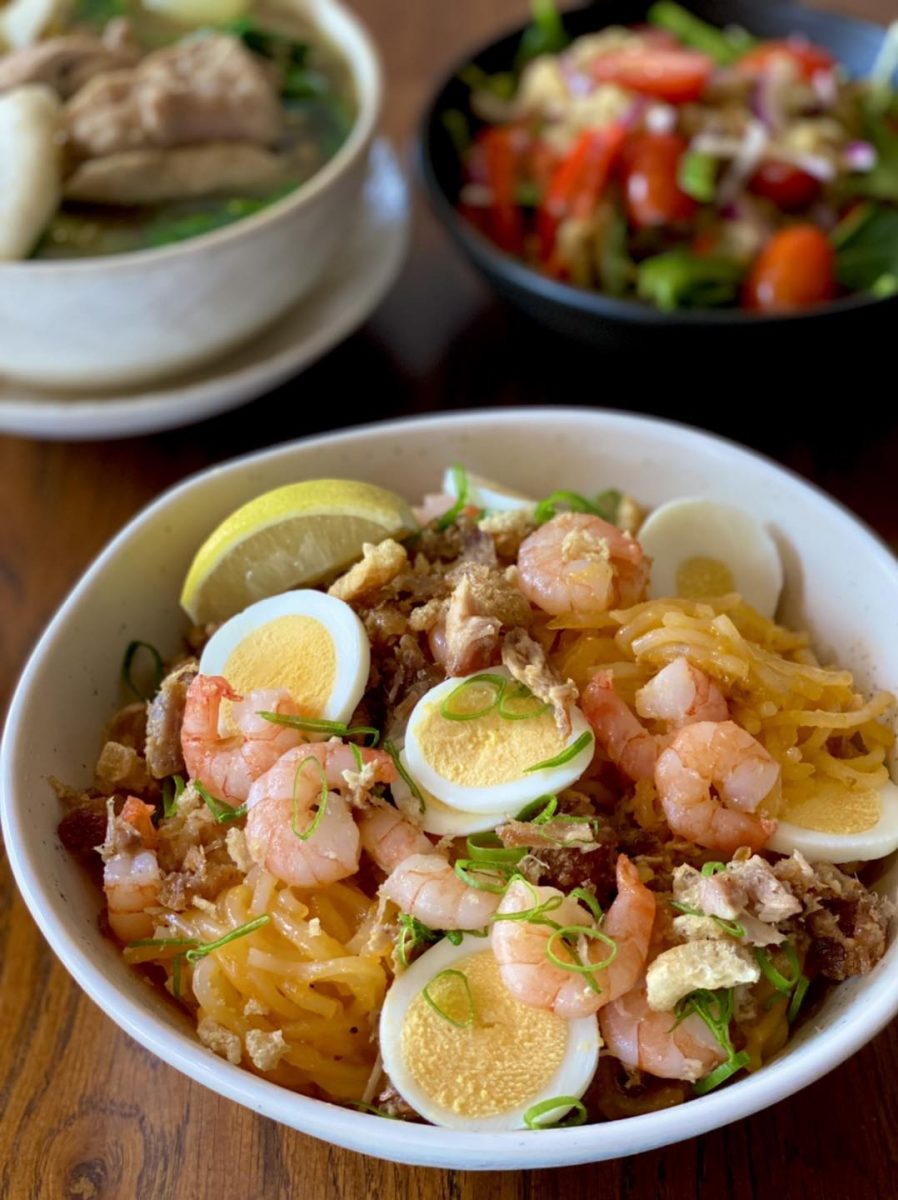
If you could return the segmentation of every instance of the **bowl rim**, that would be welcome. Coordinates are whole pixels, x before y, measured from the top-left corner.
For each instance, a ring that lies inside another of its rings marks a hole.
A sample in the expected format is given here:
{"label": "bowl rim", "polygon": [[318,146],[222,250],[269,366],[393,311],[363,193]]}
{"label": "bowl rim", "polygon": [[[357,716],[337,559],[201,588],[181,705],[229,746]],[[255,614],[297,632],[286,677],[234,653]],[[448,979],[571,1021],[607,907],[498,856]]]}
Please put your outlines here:
{"label": "bowl rim", "polygon": [[[322,8],[334,10],[359,40],[358,52],[350,52],[343,44],[336,45],[336,50],[348,67],[359,98],[359,109],[349,134],[336,153],[309,178],[289,193],[256,213],[239,219],[226,226],[164,246],[142,248],[109,255],[97,255],[66,259],[26,259],[0,263],[0,284],[11,275],[25,273],[29,277],[53,273],[73,275],[141,266],[151,259],[154,264],[187,255],[198,249],[205,251],[219,246],[282,220],[308,205],[340,178],[348,173],[359,159],[364,156],[377,128],[383,107],[384,87],[384,69],[381,54],[366,25],[342,0],[321,0],[313,13],[313,23],[317,29],[316,15]],[[359,77],[366,68],[371,77],[370,88],[358,88]]]}
{"label": "bowl rim", "polygon": [[[601,291],[584,288],[550,278],[499,247],[462,217],[441,183],[434,163],[432,132],[443,109],[443,94],[464,68],[508,38],[520,37],[528,25],[513,25],[457,60],[442,76],[426,102],[418,122],[416,136],[416,161],[431,205],[444,228],[477,266],[521,291],[528,291],[544,300],[589,317],[618,319],[640,326],[682,325],[762,328],[766,326],[786,326],[896,302],[894,296],[877,297],[865,292],[850,294],[796,312],[756,313],[741,309],[685,308],[667,311],[637,299],[615,297]],[[887,27],[840,12],[812,8],[791,2],[777,4],[777,15],[788,19],[791,13],[810,14],[821,24],[883,34]],[[596,8],[597,30],[602,30],[601,9],[588,1],[562,12],[562,17]],[[762,0],[741,0],[745,4],[769,15],[770,6]]]}
{"label": "bowl rim", "polygon": [[490,409],[379,422],[307,438],[239,457],[189,476],[139,511],[97,556],[65,599],[29,657],[11,701],[0,753],[0,819],[13,875],[40,930],[69,973],[99,1007],[140,1044],[189,1077],[255,1111],[334,1144],[403,1163],[478,1169],[511,1169],[569,1165],[632,1154],[692,1137],[755,1113],[807,1086],[856,1052],[898,1012],[898,939],[891,944],[863,1001],[852,1003],[828,1030],[797,1047],[786,1059],[770,1062],[762,1070],[721,1090],[674,1108],[617,1121],[539,1132],[477,1133],[395,1122],[300,1095],[224,1061],[166,1019],[148,1012],[112,985],[93,958],[66,930],[55,912],[64,900],[43,883],[38,859],[27,851],[21,837],[26,805],[13,799],[17,791],[14,768],[29,691],[43,661],[67,635],[68,622],[98,575],[125,549],[136,532],[168,509],[173,511],[209,479],[244,472],[269,461],[288,460],[297,449],[362,441],[378,431],[398,438],[422,425],[468,432],[485,426],[585,422],[611,438],[618,431],[663,433],[671,448],[701,446],[781,477],[859,539],[898,583],[898,563],[885,543],[845,507],[796,474],[763,455],[723,438],[678,422],[603,409],[537,408],[524,410]]}

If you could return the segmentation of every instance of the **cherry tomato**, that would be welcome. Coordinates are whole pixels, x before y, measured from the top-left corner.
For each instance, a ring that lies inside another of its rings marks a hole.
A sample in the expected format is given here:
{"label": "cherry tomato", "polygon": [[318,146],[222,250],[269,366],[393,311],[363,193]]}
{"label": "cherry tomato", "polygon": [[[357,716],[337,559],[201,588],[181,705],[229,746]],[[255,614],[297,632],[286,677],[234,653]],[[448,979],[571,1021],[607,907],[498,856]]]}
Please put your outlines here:
{"label": "cherry tomato", "polygon": [[581,133],[571,152],[555,169],[537,215],[537,227],[539,235],[540,256],[552,274],[558,274],[560,269],[553,253],[559,224],[567,218],[588,219],[592,214],[607,185],[619,158],[626,134],[625,128],[620,123],[614,123],[600,130],[586,130]]}
{"label": "cherry tomato", "polygon": [[836,293],[835,268],[835,252],[829,239],[813,225],[798,225],[780,231],[770,239],[753,264],[744,288],[743,307],[762,312],[783,312],[799,310],[832,299]]}
{"label": "cherry tomato", "polygon": [[799,70],[802,78],[810,82],[818,72],[832,70],[837,62],[830,53],[822,48],[800,39],[764,42],[738,60],[737,66],[739,70],[749,74],[763,73],[774,60],[785,57],[792,61]]}
{"label": "cherry tomato", "polygon": [[771,159],[763,162],[750,180],[749,187],[753,193],[770,200],[783,212],[796,212],[808,207],[819,197],[821,190],[820,182],[808,173],[789,163]]}
{"label": "cherry tomato", "polygon": [[679,163],[687,148],[687,141],[676,133],[654,134],[646,133],[633,138],[625,148],[623,167],[624,184],[627,212],[631,224],[637,229],[679,223],[691,218],[698,206],[695,200],[681,190],[678,181]]}
{"label": "cherry tomato", "polygon": [[701,96],[714,68],[714,63],[708,56],[694,51],[651,46],[644,49],[615,51],[598,57],[590,67],[593,77],[602,82],[614,83],[624,88],[676,104],[696,100]]}

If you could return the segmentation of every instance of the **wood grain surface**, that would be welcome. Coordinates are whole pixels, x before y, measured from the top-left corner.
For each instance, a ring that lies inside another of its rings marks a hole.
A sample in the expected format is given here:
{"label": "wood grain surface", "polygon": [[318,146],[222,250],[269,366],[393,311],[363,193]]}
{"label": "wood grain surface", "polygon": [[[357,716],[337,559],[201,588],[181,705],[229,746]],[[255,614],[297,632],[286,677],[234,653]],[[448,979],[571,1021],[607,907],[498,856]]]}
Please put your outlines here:
{"label": "wood grain surface", "polygon": [[[778,457],[836,496],[898,545],[898,426],[882,383],[876,346],[820,347],[820,360],[831,380],[810,386],[807,363],[714,364],[712,358],[673,381],[660,364],[607,362],[535,334],[497,304],[457,260],[419,202],[412,255],[395,290],[363,330],[299,379],[237,412],[183,431],[114,443],[53,444],[0,438],[0,710],[32,644],[64,595],[103,544],[148,500],[190,472],[233,455],[335,425],[405,413],[490,404],[583,403],[660,412],[725,432]],[[137,1046],[80,993],[43,942],[16,891],[0,849],[0,1199],[5,1200],[250,1200],[276,1198],[360,1200],[514,1200],[712,1197],[895,1197],[898,1190],[898,1026],[890,1028],[847,1064],[796,1097],[733,1127],[639,1158],[558,1171],[483,1175],[413,1169],[381,1163],[316,1142],[241,1109],[190,1082]],[[519,19],[526,0],[356,0],[383,49],[389,81],[386,126],[405,154],[424,98],[438,74],[466,49]],[[828,5],[884,21],[896,16],[895,0],[830,0]],[[847,416],[833,410],[832,371],[841,366],[853,404]]]}

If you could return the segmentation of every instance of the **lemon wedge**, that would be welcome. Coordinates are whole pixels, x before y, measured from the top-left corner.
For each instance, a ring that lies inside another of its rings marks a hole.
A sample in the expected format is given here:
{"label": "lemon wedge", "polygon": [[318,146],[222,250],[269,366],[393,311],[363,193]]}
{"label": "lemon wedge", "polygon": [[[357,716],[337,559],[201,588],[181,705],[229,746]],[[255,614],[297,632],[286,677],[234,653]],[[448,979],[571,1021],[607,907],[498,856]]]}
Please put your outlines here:
{"label": "lemon wedge", "polygon": [[408,503],[392,491],[364,482],[326,478],[292,484],[267,492],[237,509],[214,530],[199,549],[185,578],[180,604],[196,624],[223,621],[257,601],[291,589],[311,586],[331,577],[361,557],[363,544],[408,536],[418,528]]}

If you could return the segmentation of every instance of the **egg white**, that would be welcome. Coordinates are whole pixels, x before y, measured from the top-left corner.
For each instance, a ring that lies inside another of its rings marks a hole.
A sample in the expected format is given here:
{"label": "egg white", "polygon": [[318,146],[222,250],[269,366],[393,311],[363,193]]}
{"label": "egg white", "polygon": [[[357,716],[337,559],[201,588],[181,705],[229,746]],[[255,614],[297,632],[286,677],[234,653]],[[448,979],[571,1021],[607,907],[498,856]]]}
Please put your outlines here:
{"label": "egg white", "polygon": [[[334,648],[336,661],[333,687],[322,711],[314,715],[328,720],[345,722],[350,718],[366,688],[370,665],[370,643],[363,625],[351,607],[343,601],[313,589],[303,589],[288,592],[256,602],[223,624],[210,639],[201,655],[200,670],[203,674],[226,675],[226,665],[235,649],[251,634],[268,623],[285,616],[306,616],[319,621],[329,634]],[[256,685],[260,688],[273,685],[260,679]]]}
{"label": "egg white", "polygon": [[[496,826],[513,817],[518,809],[507,809],[492,813],[469,813],[448,806],[429,793],[414,779],[425,805],[422,813],[419,801],[400,774],[390,786],[393,799],[398,809],[426,832],[440,837],[447,836],[456,837],[467,836],[474,833],[493,830]],[[398,755],[403,766],[413,779],[403,752]]]}
{"label": "egg white", "polygon": [[[487,479],[481,476],[468,472],[467,477],[468,484],[467,501],[471,504],[488,512],[523,511],[532,511],[536,505],[536,501],[503,485]],[[455,499],[459,499],[455,475],[450,466],[444,473],[442,491]]]}
{"label": "egg white", "polygon": [[778,821],[777,829],[764,848],[787,855],[797,850],[810,861],[822,861],[836,864],[857,861],[869,861],[887,856],[898,848],[898,786],[890,780],[880,789],[881,813],[878,822],[868,830],[852,834],[843,834],[810,829],[782,820]]}
{"label": "egg white", "polygon": [[[559,793],[582,776],[591,762],[595,746],[594,735],[580,752],[567,762],[559,766],[522,774],[518,778],[502,783],[486,786],[467,786],[444,778],[430,763],[419,736],[431,705],[439,705],[469,677],[451,677],[425,694],[412,711],[405,734],[405,760],[416,783],[448,807],[467,813],[495,814],[499,812],[515,813],[540,796]],[[565,746],[570,747],[584,733],[593,733],[582,711],[573,707],[570,712],[572,729]],[[511,678],[510,673],[503,667],[489,668],[491,673]]]}
{"label": "egg white", "polygon": [[[396,1089],[409,1105],[434,1125],[471,1131],[519,1130],[525,1128],[524,1113],[533,1105],[545,1099],[561,1096],[582,1097],[595,1073],[601,1041],[596,1016],[568,1021],[568,1040],[563,1060],[553,1077],[523,1105],[495,1116],[478,1118],[457,1114],[440,1106],[420,1087],[407,1068],[402,1051],[402,1029],[408,1006],[435,976],[461,959],[488,950],[489,942],[466,934],[457,946],[444,939],[423,954],[405,971],[394,980],[386,995],[380,1017],[379,1040],[384,1069]],[[552,1113],[553,1119],[562,1119],[566,1110],[560,1109]],[[484,1072],[489,1073],[489,1062],[484,1062]]]}
{"label": "egg white", "polygon": [[763,525],[747,512],[734,506],[702,498],[682,498],[662,505],[651,513],[637,535],[644,552],[652,558],[650,593],[653,598],[677,596],[677,573],[681,564],[693,558],[703,557],[717,560],[730,569],[736,587],[746,602],[767,618],[773,618],[783,585],[783,567],[775,542]]}

